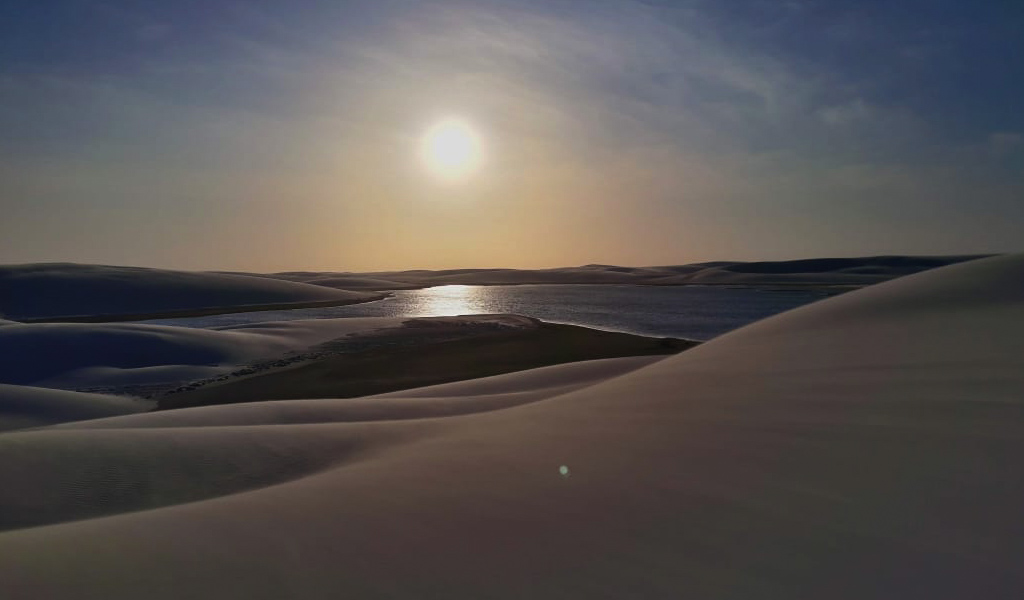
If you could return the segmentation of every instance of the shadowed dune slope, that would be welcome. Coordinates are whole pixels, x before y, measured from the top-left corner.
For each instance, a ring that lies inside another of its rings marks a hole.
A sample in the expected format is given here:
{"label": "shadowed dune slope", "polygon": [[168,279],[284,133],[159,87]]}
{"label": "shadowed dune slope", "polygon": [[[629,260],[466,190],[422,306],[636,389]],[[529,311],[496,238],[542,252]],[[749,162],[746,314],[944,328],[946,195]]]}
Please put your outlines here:
{"label": "shadowed dune slope", "polygon": [[0,266],[0,315],[15,320],[25,320],[83,316],[158,314],[202,309],[286,304],[358,302],[378,298],[379,294],[338,290],[307,284],[234,274],[189,272],[142,268],[58,263],[33,264]]}
{"label": "shadowed dune slope", "polygon": [[[398,336],[387,335],[377,343],[364,344],[361,349],[331,354],[316,360],[298,363],[226,380],[161,397],[157,403],[161,410],[255,401],[321,398],[354,398],[460,381],[584,360],[670,354],[692,347],[695,343],[683,340],[659,339],[558,324],[546,323],[512,315],[497,318],[522,320],[523,326],[497,329],[486,327],[486,315],[454,317],[462,323],[446,326],[435,318],[412,320],[408,323],[437,323],[431,328],[410,326],[398,331]],[[480,319],[478,327],[470,324]]]}
{"label": "shadowed dune slope", "polygon": [[140,412],[152,408],[152,403],[121,397],[14,385],[0,384],[0,431],[36,427],[71,421],[77,421],[122,415]]}
{"label": "shadowed dune slope", "polygon": [[[216,414],[215,426],[150,427],[147,415],[115,418],[117,429],[89,423],[0,436],[0,509],[10,530],[0,534],[0,584],[10,597],[71,598],[578,598],[739,599],[762,598],[1019,598],[1024,592],[1024,524],[1018,516],[1024,490],[1018,458],[1024,453],[1024,257],[1014,255],[955,265],[830,299],[743,328],[675,357],[567,392],[554,378],[544,380],[551,393],[525,404],[457,417],[331,423],[337,400],[303,405],[305,422],[324,416],[320,424],[279,424],[256,417],[259,404],[182,410],[179,419]],[[416,400],[423,403],[486,400],[489,395],[434,398],[439,388]]]}
{"label": "shadowed dune slope", "polygon": [[401,326],[401,318],[355,318],[260,323],[210,330],[130,323],[58,323],[9,325],[0,329],[0,383],[62,388],[114,386],[121,383],[155,382],[203,377],[253,360],[272,357],[361,331]]}
{"label": "shadowed dune slope", "polygon": [[238,405],[217,405],[188,409],[153,412],[128,418],[99,418],[86,422],[69,423],[63,428],[84,429],[190,427],[348,422],[421,419],[484,412],[546,399],[564,393],[589,386],[663,360],[664,356],[640,356],[583,361],[534,369],[507,374],[338,401],[330,401],[321,399],[254,402]]}

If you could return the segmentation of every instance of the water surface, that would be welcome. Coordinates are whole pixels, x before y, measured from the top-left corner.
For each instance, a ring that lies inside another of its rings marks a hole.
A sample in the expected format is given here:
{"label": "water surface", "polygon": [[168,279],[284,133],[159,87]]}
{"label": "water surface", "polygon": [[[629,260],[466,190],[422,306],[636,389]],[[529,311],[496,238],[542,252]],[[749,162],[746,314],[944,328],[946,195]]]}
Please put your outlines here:
{"label": "water surface", "polygon": [[761,319],[824,298],[827,293],[810,290],[788,290],[784,291],[696,286],[662,287],[625,285],[549,285],[481,286],[448,285],[416,290],[395,291],[393,296],[384,300],[348,306],[240,313],[189,318],[152,320],[148,323],[204,328],[282,320],[351,317],[401,317],[446,316],[487,313],[516,313],[549,321],[652,336],[666,336],[705,340]]}

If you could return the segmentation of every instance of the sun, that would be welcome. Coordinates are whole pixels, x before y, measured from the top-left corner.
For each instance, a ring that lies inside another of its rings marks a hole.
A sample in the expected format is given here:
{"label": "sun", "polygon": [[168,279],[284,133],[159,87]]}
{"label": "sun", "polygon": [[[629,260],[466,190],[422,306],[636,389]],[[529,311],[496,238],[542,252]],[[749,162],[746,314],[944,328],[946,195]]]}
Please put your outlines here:
{"label": "sun", "polygon": [[482,161],[482,142],[478,133],[465,121],[455,118],[448,118],[436,123],[427,130],[422,141],[422,156],[429,171],[442,179],[452,181],[463,180],[478,169]]}

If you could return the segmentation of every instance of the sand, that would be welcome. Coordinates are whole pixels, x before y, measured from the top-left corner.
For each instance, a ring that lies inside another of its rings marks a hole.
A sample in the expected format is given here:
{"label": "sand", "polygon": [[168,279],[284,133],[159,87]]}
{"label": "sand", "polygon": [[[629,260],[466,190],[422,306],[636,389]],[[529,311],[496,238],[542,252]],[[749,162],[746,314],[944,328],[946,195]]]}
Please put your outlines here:
{"label": "sand", "polygon": [[[0,395],[0,415],[0,428],[9,429],[100,417],[153,408],[155,403],[120,402],[111,410],[110,402],[98,402],[98,393],[157,399],[161,408],[280,399],[360,396],[580,360],[611,357],[670,354],[694,345],[681,339],[669,345],[658,339],[547,323],[515,315],[478,315],[461,317],[320,319],[248,324],[209,330],[142,324],[11,324],[0,329],[0,384],[8,384]],[[89,394],[48,394],[41,388],[94,392]]]}
{"label": "sand", "polygon": [[316,398],[350,398],[489,376],[570,362],[596,359],[674,354],[698,344],[689,340],[654,338],[543,322],[515,315],[478,316],[408,319],[398,328],[384,328],[334,341],[305,358],[277,362],[266,368],[246,368],[233,375],[208,382],[191,383],[183,390],[170,392],[157,398],[159,408],[166,409],[253,401]]}
{"label": "sand", "polygon": [[458,416],[430,417],[428,408],[388,416],[344,409],[353,400],[288,401],[213,407],[131,416],[0,435],[0,513],[8,530],[0,535],[0,589],[10,598],[587,598],[815,598],[1019,598],[1024,592],[1024,525],[1019,516],[1024,487],[1019,464],[1024,437],[1024,256],[991,258],[930,271],[816,303],[730,333],[685,353],[603,378],[579,378],[581,365],[552,366],[547,371],[360,400],[366,408],[398,401],[414,407],[463,403],[531,390],[529,402]]}
{"label": "sand", "polygon": [[421,270],[365,273],[294,272],[258,275],[291,281],[351,289],[394,290],[444,285],[590,284],[637,285],[718,285],[752,287],[798,287],[851,289],[870,285],[926,270],[975,259],[980,256],[884,256],[751,262],[722,261],[680,265],[641,267],[628,267],[598,264],[550,269],[479,269]]}
{"label": "sand", "polygon": [[195,329],[143,324],[80,324],[76,323],[7,325],[0,329],[0,383],[67,389],[112,388],[123,385],[183,381],[225,373],[256,360],[275,358],[350,334],[402,326],[402,320],[391,318],[308,320],[260,323],[214,330]]}
{"label": "sand", "polygon": [[106,417],[136,413],[150,410],[154,408],[155,403],[136,399],[105,395],[39,388],[35,387],[0,384],[0,431],[25,429],[66,422],[99,419]]}
{"label": "sand", "polygon": [[153,318],[229,312],[233,310],[265,310],[281,308],[349,304],[382,298],[380,293],[341,290],[294,282],[235,274],[190,272],[140,268],[60,263],[0,265],[0,317],[18,321],[40,320],[89,321],[117,320],[127,318]]}

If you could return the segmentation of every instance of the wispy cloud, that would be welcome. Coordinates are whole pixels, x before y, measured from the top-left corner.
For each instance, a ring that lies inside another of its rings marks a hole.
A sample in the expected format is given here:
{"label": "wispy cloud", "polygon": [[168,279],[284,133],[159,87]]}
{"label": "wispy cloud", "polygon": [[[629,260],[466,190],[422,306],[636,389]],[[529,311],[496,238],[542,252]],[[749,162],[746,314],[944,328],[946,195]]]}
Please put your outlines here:
{"label": "wispy cloud", "polygon": [[[934,85],[931,62],[918,60],[926,49],[934,60],[949,58],[951,43],[944,34],[922,30],[901,41],[897,29],[875,32],[854,8],[822,16],[820,3],[733,3],[603,0],[581,3],[560,0],[388,2],[305,2],[286,9],[248,3],[211,2],[201,16],[166,6],[109,12],[135,49],[118,65],[33,64],[0,77],[0,156],[21,168],[9,170],[7,202],[42,219],[42,207],[106,207],[112,221],[95,226],[116,237],[118,226],[166,213],[169,197],[213,199],[228,229],[230,208],[284,206],[265,210],[310,232],[294,267],[326,266],[330,253],[374,244],[375,231],[405,232],[433,219],[438,235],[460,239],[459,216],[431,214],[417,198],[442,194],[423,181],[414,162],[417,138],[430,120],[454,112],[473,120],[487,139],[488,168],[460,194],[478,199],[465,213],[479,218],[480,235],[515,247],[536,227],[531,215],[544,214],[544,228],[562,232],[574,255],[536,252],[533,264],[614,259],[593,256],[605,242],[575,231],[580,222],[612,229],[622,261],[661,262],[751,254],[792,254],[813,240],[819,253],[867,252],[885,236],[865,234],[871,224],[894,235],[930,204],[940,233],[963,225],[972,194],[982,194],[990,215],[975,222],[1003,219],[999,231],[1019,222],[1009,199],[1024,189],[1021,174],[1007,167],[1021,156],[1021,128],[1010,117],[996,125],[917,106],[921,92],[895,87],[902,75],[917,85]],[[392,263],[365,266],[408,266],[420,256],[413,244],[391,240]],[[793,31],[828,47],[841,58],[792,47]],[[891,57],[891,68],[877,69],[845,57],[856,52]],[[941,234],[918,233],[919,251],[939,250]],[[823,234],[837,223],[857,224],[849,235]],[[635,254],[626,238],[645,239]],[[128,222],[118,214],[132,205]]]}

